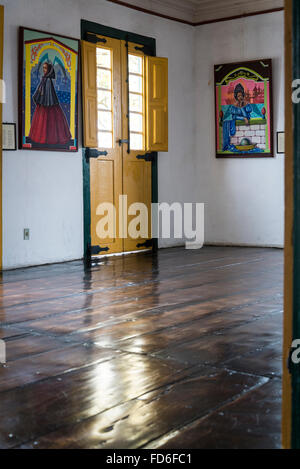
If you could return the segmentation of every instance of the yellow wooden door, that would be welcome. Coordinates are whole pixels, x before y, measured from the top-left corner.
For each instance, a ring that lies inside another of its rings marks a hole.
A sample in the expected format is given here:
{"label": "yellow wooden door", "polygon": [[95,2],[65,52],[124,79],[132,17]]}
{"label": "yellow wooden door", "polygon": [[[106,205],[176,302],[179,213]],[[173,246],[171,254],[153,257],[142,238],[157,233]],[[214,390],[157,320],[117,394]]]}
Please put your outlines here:
{"label": "yellow wooden door", "polygon": [[[123,242],[119,235],[119,198],[122,194],[122,148],[118,142],[122,138],[121,119],[122,108],[121,99],[121,44],[119,40],[99,36],[104,42],[97,43],[96,50],[96,68],[97,112],[97,150],[102,153],[96,158],[90,158],[90,186],[91,208],[91,241],[92,247],[96,248],[95,254],[106,254],[122,252],[123,248]],[[102,250],[97,252],[97,246]]]}
{"label": "yellow wooden door", "polygon": [[168,81],[167,58],[146,57],[140,45],[98,35],[93,35],[91,42],[82,41],[83,110],[84,144],[90,165],[91,254],[98,255],[151,249],[151,221],[152,177],[151,152],[168,151]]}
{"label": "yellow wooden door", "polygon": [[140,46],[138,44],[122,42],[122,97],[123,117],[122,121],[123,129],[123,134],[129,143],[123,145],[123,193],[125,197],[124,203],[127,205],[127,213],[124,212],[124,231],[126,236],[124,238],[124,251],[127,252],[139,250],[151,249],[151,207],[152,193],[151,170],[151,161],[145,157],[146,151],[145,92],[146,92],[145,63],[145,57],[143,52],[139,50]]}
{"label": "yellow wooden door", "polygon": [[149,56],[146,59],[146,74],[147,78],[146,83],[146,104],[147,108],[146,131],[146,148],[150,151],[168,151],[168,58],[153,57]]}

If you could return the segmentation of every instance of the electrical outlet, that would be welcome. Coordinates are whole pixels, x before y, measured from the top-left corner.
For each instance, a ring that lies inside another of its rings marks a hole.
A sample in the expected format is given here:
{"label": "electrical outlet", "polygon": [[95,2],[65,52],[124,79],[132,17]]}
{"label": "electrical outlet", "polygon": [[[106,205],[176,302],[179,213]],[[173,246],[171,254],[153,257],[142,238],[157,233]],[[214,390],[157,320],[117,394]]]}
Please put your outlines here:
{"label": "electrical outlet", "polygon": [[27,228],[25,228],[24,231],[24,240],[29,240],[30,238],[30,230]]}

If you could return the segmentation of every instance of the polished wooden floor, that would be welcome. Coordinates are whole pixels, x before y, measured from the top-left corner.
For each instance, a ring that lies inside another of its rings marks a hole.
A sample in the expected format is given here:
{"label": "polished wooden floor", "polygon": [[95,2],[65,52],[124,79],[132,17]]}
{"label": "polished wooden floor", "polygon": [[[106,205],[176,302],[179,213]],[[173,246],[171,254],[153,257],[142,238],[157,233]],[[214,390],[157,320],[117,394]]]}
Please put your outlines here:
{"label": "polished wooden floor", "polygon": [[280,448],[282,303],[283,252],[274,249],[206,247],[202,250],[188,251],[180,248],[159,251],[158,255],[142,254],[106,259],[99,265],[86,269],[81,261],[2,273],[1,282],[0,339],[5,340],[7,347],[7,365],[0,365],[0,448]]}

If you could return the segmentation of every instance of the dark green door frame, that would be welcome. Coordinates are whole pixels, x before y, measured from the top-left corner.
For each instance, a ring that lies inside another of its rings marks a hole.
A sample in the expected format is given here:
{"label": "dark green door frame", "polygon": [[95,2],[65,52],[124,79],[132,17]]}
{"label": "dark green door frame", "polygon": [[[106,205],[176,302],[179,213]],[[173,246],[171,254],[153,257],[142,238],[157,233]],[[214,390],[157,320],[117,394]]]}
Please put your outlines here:
{"label": "dark green door frame", "polygon": [[[300,104],[293,103],[294,132],[294,221],[293,234],[294,256],[294,275],[293,298],[293,339],[300,339]],[[292,365],[291,371],[292,373],[292,449],[300,449],[300,365]],[[293,0],[293,80],[300,78],[300,4],[299,0]],[[292,86],[288,82],[285,86]]]}
{"label": "dark green door frame", "polygon": [[[87,33],[93,33],[117,39],[133,42],[145,47],[145,52],[147,55],[156,56],[156,40],[152,38],[102,25],[92,22],[84,20],[81,20],[81,39],[87,40]],[[86,158],[86,150],[84,147],[82,152],[83,170],[83,187],[84,209],[84,256],[87,261],[90,257],[91,234],[90,236],[91,216],[90,212],[91,208],[90,199],[90,167],[88,158]],[[158,173],[157,154],[155,151],[152,155],[152,203],[158,203]],[[157,251],[157,241],[156,238],[153,242],[153,250]]]}

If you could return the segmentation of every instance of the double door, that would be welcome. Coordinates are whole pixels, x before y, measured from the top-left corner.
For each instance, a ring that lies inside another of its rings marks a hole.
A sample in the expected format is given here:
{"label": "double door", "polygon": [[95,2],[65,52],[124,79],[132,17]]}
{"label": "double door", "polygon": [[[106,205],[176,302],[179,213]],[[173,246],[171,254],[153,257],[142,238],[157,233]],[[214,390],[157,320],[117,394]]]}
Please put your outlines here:
{"label": "double door", "polygon": [[[90,151],[90,173],[91,241],[92,251],[95,255],[135,251],[149,248],[151,244],[151,201],[152,197],[151,162],[145,157],[146,149],[146,129],[145,108],[146,104],[145,57],[139,45],[107,37],[97,36],[97,45],[89,44],[90,50],[94,56],[96,50],[95,71],[90,65],[88,70],[92,81],[96,76],[96,100],[91,98],[91,102],[96,103],[96,130],[97,140],[95,150]],[[95,111],[89,108],[90,113]]]}

